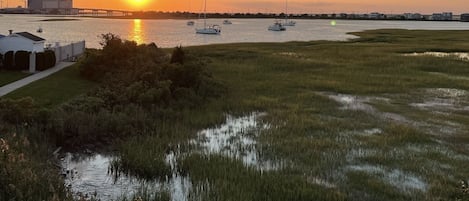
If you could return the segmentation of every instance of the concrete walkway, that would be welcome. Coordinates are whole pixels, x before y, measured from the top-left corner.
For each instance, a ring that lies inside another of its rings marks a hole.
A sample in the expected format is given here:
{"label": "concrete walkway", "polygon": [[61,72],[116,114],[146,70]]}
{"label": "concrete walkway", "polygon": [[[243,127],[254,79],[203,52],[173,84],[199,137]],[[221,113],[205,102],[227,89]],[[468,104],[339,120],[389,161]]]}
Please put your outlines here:
{"label": "concrete walkway", "polygon": [[39,80],[59,71],[76,63],[74,62],[59,62],[55,67],[39,72],[27,77],[22,79],[6,85],[2,87],[0,87],[0,97],[1,97],[9,93],[29,84],[35,81]]}

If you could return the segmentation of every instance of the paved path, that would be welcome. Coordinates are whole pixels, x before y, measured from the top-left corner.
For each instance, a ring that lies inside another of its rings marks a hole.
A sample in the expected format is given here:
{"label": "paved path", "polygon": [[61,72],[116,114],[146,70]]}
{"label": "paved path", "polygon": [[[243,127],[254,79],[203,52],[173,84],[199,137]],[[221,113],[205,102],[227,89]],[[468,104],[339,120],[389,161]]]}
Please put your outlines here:
{"label": "paved path", "polygon": [[0,87],[0,97],[1,97],[9,93],[29,84],[35,81],[39,80],[59,71],[76,63],[74,62],[60,62],[54,67],[41,72],[36,73],[32,75],[22,79],[6,85],[2,87]]}

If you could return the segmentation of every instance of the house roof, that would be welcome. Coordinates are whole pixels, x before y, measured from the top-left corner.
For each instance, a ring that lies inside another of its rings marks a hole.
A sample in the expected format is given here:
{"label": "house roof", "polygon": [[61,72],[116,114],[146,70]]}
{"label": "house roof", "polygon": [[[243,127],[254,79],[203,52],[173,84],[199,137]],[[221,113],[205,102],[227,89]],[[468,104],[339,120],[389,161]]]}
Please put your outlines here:
{"label": "house roof", "polygon": [[14,33],[16,34],[31,40],[34,41],[38,42],[39,41],[44,41],[46,40],[38,36],[32,34],[28,32],[16,32],[18,33]]}
{"label": "house roof", "polygon": [[5,36],[0,34],[0,38],[6,37]]}

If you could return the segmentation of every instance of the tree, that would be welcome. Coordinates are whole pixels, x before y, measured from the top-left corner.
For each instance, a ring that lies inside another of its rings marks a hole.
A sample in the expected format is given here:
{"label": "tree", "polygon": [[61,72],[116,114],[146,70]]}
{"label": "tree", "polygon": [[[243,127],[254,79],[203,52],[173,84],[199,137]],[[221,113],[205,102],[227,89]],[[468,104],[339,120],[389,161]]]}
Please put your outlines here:
{"label": "tree", "polygon": [[172,54],[170,63],[175,63],[184,64],[184,59],[185,55],[183,50],[182,47],[183,46],[179,46],[174,49]]}
{"label": "tree", "polygon": [[29,57],[30,53],[26,51],[17,51],[15,54],[15,70],[27,70],[29,67],[30,59]]}
{"label": "tree", "polygon": [[9,51],[5,53],[4,58],[4,68],[10,70],[14,69],[13,68],[14,62],[14,53],[13,51]]}
{"label": "tree", "polygon": [[0,69],[3,69],[4,68],[3,63],[3,56],[4,55],[0,54]]}

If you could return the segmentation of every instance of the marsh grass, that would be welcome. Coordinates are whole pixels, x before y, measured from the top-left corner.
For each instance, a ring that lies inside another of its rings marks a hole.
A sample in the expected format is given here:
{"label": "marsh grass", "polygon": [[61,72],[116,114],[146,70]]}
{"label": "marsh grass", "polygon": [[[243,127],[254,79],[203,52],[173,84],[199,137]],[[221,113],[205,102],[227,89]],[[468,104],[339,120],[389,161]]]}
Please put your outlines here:
{"label": "marsh grass", "polygon": [[[402,53],[434,51],[456,52],[469,52],[469,31],[374,30],[356,33],[360,38],[344,42],[315,41],[309,42],[234,44],[199,46],[186,48],[186,54],[199,58],[205,62],[214,79],[226,86],[226,92],[198,107],[181,110],[169,110],[148,113],[157,117],[154,121],[139,125],[137,130],[130,130],[135,136],[119,140],[116,146],[119,158],[117,162],[125,171],[147,178],[157,178],[168,174],[168,165],[164,163],[164,155],[178,145],[189,152],[194,149],[184,143],[197,137],[197,131],[222,124],[227,114],[237,117],[257,111],[267,113],[261,120],[272,126],[261,131],[255,139],[260,158],[266,160],[285,161],[289,164],[279,170],[263,171],[244,165],[242,161],[224,156],[194,153],[179,157],[180,165],[179,170],[190,177],[194,185],[189,200],[403,200],[466,200],[468,195],[461,192],[460,181],[469,179],[467,144],[469,140],[467,110],[459,110],[436,115],[432,109],[427,111],[411,106],[415,102],[424,101],[426,97],[416,92],[423,89],[442,88],[469,90],[469,79],[455,79],[454,76],[469,78],[468,62],[447,58],[421,57],[405,57]],[[331,93],[352,95],[360,98],[375,97],[362,103],[373,107],[373,111],[344,108],[342,104],[325,95]],[[460,128],[442,132],[445,121]],[[131,117],[146,119],[137,113]],[[394,115],[400,118],[385,118]],[[406,185],[398,186],[399,181]]]}

